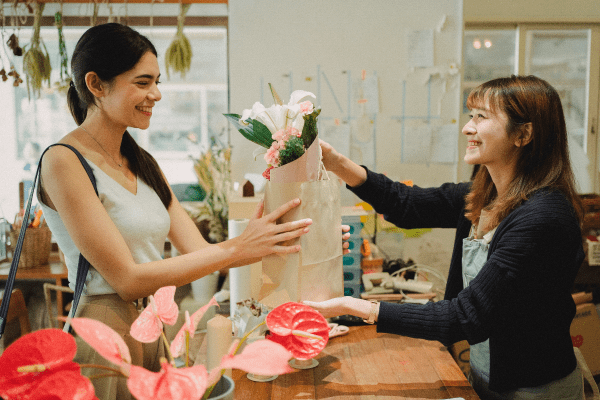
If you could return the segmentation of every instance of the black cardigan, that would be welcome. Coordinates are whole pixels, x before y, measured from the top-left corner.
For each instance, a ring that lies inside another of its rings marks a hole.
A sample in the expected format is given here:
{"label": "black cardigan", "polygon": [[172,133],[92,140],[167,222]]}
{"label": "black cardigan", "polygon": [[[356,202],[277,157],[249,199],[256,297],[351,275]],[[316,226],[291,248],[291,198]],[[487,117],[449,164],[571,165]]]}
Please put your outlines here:
{"label": "black cardigan", "polygon": [[552,190],[540,190],[508,215],[499,225],[490,244],[488,260],[478,275],[464,289],[462,282],[462,240],[468,235],[471,224],[464,216],[465,196],[470,189],[470,183],[445,184],[438,188],[409,187],[367,169],[367,181],[359,187],[348,188],[368,203],[387,220],[402,228],[456,228],[455,240],[444,300],[426,305],[381,303],[377,331],[437,341],[447,345],[463,340],[473,344],[489,339],[490,351],[490,389],[499,392],[542,385],[566,376],[577,367],[570,335],[570,325],[575,313],[575,306],[570,292],[584,255],[579,224],[572,207],[563,194]]}

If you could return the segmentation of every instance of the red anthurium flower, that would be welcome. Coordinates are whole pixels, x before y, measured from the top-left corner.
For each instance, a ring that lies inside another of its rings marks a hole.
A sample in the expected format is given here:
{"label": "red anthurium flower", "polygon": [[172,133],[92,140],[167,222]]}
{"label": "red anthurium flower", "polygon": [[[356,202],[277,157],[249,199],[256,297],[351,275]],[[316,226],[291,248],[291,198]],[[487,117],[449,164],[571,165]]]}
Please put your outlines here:
{"label": "red anthurium flower", "polygon": [[282,345],[298,359],[309,359],[314,357],[321,352],[328,342],[329,336],[329,327],[327,321],[319,312],[308,306],[300,303],[288,302],[277,307],[267,314],[266,319],[266,323],[271,333],[266,338]]}
{"label": "red anthurium flower", "polygon": [[71,324],[76,333],[102,356],[107,360],[120,366],[124,373],[128,374],[131,361],[130,353],[128,347],[120,335],[111,328],[97,320],[86,318],[71,318]]}
{"label": "red anthurium flower", "polygon": [[214,297],[210,301],[210,302],[193,313],[190,318],[189,313],[186,309],[185,314],[185,322],[182,327],[177,334],[172,343],[170,349],[173,357],[178,357],[182,354],[184,347],[185,339],[185,335],[186,331],[193,339],[198,324],[210,306],[218,306],[218,303]]}
{"label": "red anthurium flower", "polygon": [[[38,398],[59,382],[63,382],[52,391],[53,398],[60,399],[71,399],[75,398],[85,400],[95,398],[94,391],[90,381],[81,375],[79,365],[72,361],[76,352],[76,344],[73,336],[58,329],[45,329],[33,332],[20,338],[5,350],[0,358],[0,370],[2,374],[0,378],[0,396],[6,399],[31,399]],[[69,381],[68,385],[63,381],[63,377]]]}
{"label": "red anthurium flower", "polygon": [[167,286],[157,290],[154,296],[149,296],[150,303],[133,323],[130,332],[133,338],[144,343],[151,343],[155,341],[160,337],[164,323],[168,325],[174,325],[177,319],[179,311],[178,307],[174,300],[174,296],[176,288],[175,286]]}
{"label": "red anthurium flower", "polygon": [[206,368],[202,365],[198,365],[188,368],[181,368],[177,369],[164,360],[162,363],[162,370],[158,373],[151,372],[143,368],[135,366],[131,366],[131,373],[127,383],[129,389],[132,395],[138,400],[153,400],[157,399],[166,400],[197,400],[201,398],[207,387],[207,373]]}
{"label": "red anthurium flower", "polygon": [[269,340],[258,340],[247,345],[239,355],[235,355],[229,354],[224,356],[219,367],[217,370],[233,368],[259,375],[279,375],[295,371],[288,365],[288,361],[292,358],[292,353],[279,344]]}

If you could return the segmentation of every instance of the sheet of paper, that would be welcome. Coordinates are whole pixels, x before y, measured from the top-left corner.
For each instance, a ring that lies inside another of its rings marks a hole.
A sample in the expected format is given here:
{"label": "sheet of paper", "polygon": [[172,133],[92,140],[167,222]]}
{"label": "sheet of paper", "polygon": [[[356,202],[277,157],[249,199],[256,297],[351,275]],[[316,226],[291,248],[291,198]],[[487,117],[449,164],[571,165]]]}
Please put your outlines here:
{"label": "sheet of paper", "polygon": [[323,140],[330,144],[341,154],[347,157],[350,157],[350,124],[338,122],[339,126],[335,121],[325,121],[322,126],[319,135]]}
{"label": "sheet of paper", "polygon": [[447,124],[432,128],[431,144],[430,161],[434,163],[456,163],[458,160],[458,136],[460,132],[457,124]]}
{"label": "sheet of paper", "polygon": [[427,29],[425,30],[413,30],[408,32],[407,37],[407,62],[409,68],[430,67],[434,66],[434,29]]}
{"label": "sheet of paper", "polygon": [[428,163],[430,160],[432,133],[432,127],[429,125],[423,125],[421,126],[406,126],[405,128],[402,145],[402,163]]}

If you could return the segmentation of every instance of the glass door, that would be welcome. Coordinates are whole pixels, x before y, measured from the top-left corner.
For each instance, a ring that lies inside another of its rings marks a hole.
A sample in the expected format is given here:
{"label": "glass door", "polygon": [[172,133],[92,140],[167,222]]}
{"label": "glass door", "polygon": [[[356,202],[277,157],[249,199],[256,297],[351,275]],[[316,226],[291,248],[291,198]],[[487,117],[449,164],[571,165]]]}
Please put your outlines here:
{"label": "glass door", "polygon": [[598,27],[579,27],[562,24],[559,26],[522,25],[518,27],[519,47],[519,73],[526,75],[532,74],[548,81],[559,93],[564,111],[569,138],[569,147],[571,159],[580,193],[598,192],[598,182],[597,141],[596,134],[597,126],[599,88],[598,83],[599,78],[598,67],[600,57],[597,51],[590,51],[598,48]]}

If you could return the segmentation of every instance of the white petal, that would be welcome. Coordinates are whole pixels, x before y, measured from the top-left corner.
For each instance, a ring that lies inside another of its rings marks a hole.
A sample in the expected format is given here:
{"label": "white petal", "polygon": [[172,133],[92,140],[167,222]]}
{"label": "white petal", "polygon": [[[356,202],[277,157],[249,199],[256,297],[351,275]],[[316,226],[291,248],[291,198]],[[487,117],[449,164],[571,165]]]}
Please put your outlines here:
{"label": "white petal", "polygon": [[294,105],[298,103],[304,98],[308,96],[313,97],[311,98],[316,98],[316,96],[312,93],[307,91],[301,90],[295,90],[291,95],[290,100],[288,104],[289,106]]}
{"label": "white petal", "polygon": [[275,104],[270,107],[264,110],[261,114],[256,116],[256,119],[266,125],[269,130],[272,134],[285,127],[285,114],[286,110],[280,105]]}

